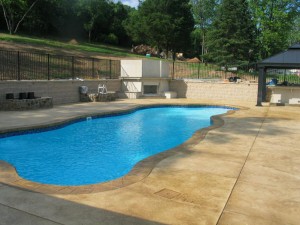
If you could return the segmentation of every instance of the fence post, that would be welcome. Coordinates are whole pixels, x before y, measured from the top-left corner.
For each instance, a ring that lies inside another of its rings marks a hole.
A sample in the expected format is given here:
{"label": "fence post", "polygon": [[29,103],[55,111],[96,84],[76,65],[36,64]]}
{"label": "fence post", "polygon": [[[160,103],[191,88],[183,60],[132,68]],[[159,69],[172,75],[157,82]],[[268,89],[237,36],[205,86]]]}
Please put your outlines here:
{"label": "fence post", "polygon": [[112,60],[110,58],[109,62],[110,70],[110,79],[112,79]]}
{"label": "fence post", "polygon": [[47,77],[49,81],[50,79],[50,54],[47,54]]}
{"label": "fence post", "polygon": [[95,72],[94,61],[95,61],[93,57],[92,60],[92,77],[95,78]]}
{"label": "fence post", "polygon": [[73,81],[75,79],[74,68],[74,56],[72,56],[72,69],[71,73]]}
{"label": "fence post", "polygon": [[20,80],[21,80],[20,73],[20,53],[18,50],[17,55],[17,79]]}
{"label": "fence post", "polygon": [[174,79],[175,75],[175,60],[173,60],[172,69],[172,81]]}
{"label": "fence post", "polygon": [[200,60],[198,63],[198,80],[200,77]]}

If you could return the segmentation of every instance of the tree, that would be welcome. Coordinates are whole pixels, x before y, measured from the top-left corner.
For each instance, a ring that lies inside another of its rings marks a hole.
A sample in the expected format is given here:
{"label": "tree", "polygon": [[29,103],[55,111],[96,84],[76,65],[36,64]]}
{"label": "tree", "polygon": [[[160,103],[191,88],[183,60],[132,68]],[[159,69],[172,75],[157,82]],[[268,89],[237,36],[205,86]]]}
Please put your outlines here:
{"label": "tree", "polygon": [[173,53],[173,59],[175,59],[175,53],[184,50],[190,43],[190,36],[194,26],[194,20],[191,11],[191,7],[188,0],[167,0],[163,1],[159,0],[146,0],[140,3],[138,10],[131,14],[132,18],[127,22],[126,29],[128,33],[134,40],[143,41],[150,45],[155,46],[159,49],[165,49],[168,53],[171,49]]}
{"label": "tree", "polygon": [[291,45],[295,43],[300,43],[300,15],[298,18],[297,16],[293,23],[293,26],[289,40],[289,45]]}
{"label": "tree", "polygon": [[288,47],[290,38],[292,35],[293,27],[298,25],[294,23],[299,15],[299,9],[300,5],[299,0],[250,0],[250,5],[252,10],[256,25],[257,29],[257,39],[259,44],[260,56],[261,58],[265,58],[277,53]]}
{"label": "tree", "polygon": [[1,8],[2,6],[3,13],[7,27],[8,30],[10,34],[16,34],[20,25],[35,5],[39,0],[35,0],[31,3],[27,3],[29,2],[25,0],[0,0]]}
{"label": "tree", "polygon": [[[43,34],[44,35],[49,35],[54,36],[60,35],[67,36],[68,30],[72,25],[72,29],[80,27],[79,24],[75,22],[76,18],[75,17],[73,4],[72,4],[67,0],[43,0],[42,4],[37,4],[29,15],[27,20],[23,22],[22,28],[22,32],[32,34],[39,35]],[[69,22],[74,20],[75,27]]]}
{"label": "tree", "polygon": [[[199,40],[200,38],[200,42],[198,42],[201,47],[201,53],[202,57],[205,53],[206,45],[206,35],[209,28],[214,20],[215,15],[218,1],[216,0],[191,0],[192,8],[196,24],[196,30],[194,34],[194,40]],[[200,29],[200,32],[196,31]]]}
{"label": "tree", "polygon": [[94,31],[98,28],[98,30],[105,25],[110,25],[109,21],[111,17],[112,13],[112,9],[110,4],[109,4],[107,0],[79,0],[78,11],[78,16],[80,16],[84,22],[84,28],[88,33],[88,37],[89,41],[90,41],[97,36],[96,31],[94,37],[92,36]]}
{"label": "tree", "polygon": [[134,10],[130,12],[129,13],[129,17],[122,22],[123,26],[125,29],[126,33],[130,36],[132,40],[135,44],[139,44],[143,43],[146,39],[147,37],[145,33],[143,32],[142,27],[142,22],[140,19],[139,11],[135,10]]}
{"label": "tree", "polygon": [[123,23],[123,21],[127,19],[129,16],[130,11],[134,10],[133,9],[133,8],[124,5],[119,2],[115,4],[112,4],[113,11],[113,15],[111,19],[110,29],[109,30],[111,36],[115,36],[116,37],[116,41],[114,44],[109,38],[110,44],[130,45],[129,44],[130,39],[126,33]]}
{"label": "tree", "polygon": [[213,61],[224,66],[232,64],[238,65],[250,62],[255,60],[255,52],[256,48],[255,35],[255,26],[252,20],[248,5],[247,0],[223,0],[223,1],[217,11],[217,13],[212,29],[209,33],[209,40],[208,45],[209,51],[208,58]]}

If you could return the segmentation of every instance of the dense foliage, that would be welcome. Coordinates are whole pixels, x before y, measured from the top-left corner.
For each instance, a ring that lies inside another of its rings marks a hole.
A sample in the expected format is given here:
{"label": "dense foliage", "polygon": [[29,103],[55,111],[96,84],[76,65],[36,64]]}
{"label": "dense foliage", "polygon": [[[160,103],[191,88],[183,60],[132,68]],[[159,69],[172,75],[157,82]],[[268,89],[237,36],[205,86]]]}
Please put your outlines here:
{"label": "dense foliage", "polygon": [[160,50],[164,49],[168,53],[171,49],[174,57],[176,52],[182,51],[189,47],[190,41],[190,35],[194,27],[194,20],[191,11],[191,7],[188,0],[168,0],[164,1],[158,0],[147,0],[141,4],[138,11],[133,13],[132,17],[125,22],[125,26],[128,33],[137,42],[145,42],[148,44],[155,46]]}
{"label": "dense foliage", "polygon": [[237,65],[246,64],[254,60],[255,58],[256,43],[255,34],[255,25],[252,19],[249,9],[248,5],[247,0],[224,0],[220,7],[218,8],[215,19],[212,24],[212,28],[209,33],[208,47],[209,53],[207,54],[210,60],[218,63],[222,65],[228,65],[233,64]]}
{"label": "dense foliage", "polygon": [[129,46],[139,44],[147,44],[160,50],[173,50],[174,53],[180,51],[224,65],[229,64],[238,64],[255,61],[275,54],[285,49],[290,45],[300,41],[300,19],[299,12],[300,4],[299,0],[170,0],[140,0],[140,4],[137,9],[124,5],[116,0],[0,0],[0,28],[2,32],[27,34],[48,37],[56,37],[69,39],[74,38],[86,41],[107,43],[117,45]]}
{"label": "dense foliage", "polygon": [[[259,46],[259,52],[262,58],[264,58],[277,53],[288,46],[292,44],[293,42],[300,41],[299,39],[293,39],[294,32],[294,28],[297,27],[299,28],[299,14],[300,0],[250,0],[250,7],[253,13],[254,20],[257,28],[257,39]],[[299,29],[298,31],[298,38],[299,36]]]}
{"label": "dense foliage", "polygon": [[[286,49],[287,47],[296,42],[300,42],[300,0],[250,0],[240,1],[240,4],[234,5],[236,1],[220,0],[191,0],[194,16],[197,22],[193,37],[197,41],[193,42],[202,48],[197,48],[198,54],[209,59],[220,63],[224,62],[225,58],[229,59],[232,55],[234,50],[230,47],[234,41],[238,41],[238,35],[246,45],[251,40],[251,45],[247,46],[250,54],[241,61],[256,61],[268,57]],[[250,35],[242,36],[244,29],[250,29],[245,27],[247,23],[251,28]],[[227,46],[227,51],[224,47],[221,57],[218,53],[222,50],[221,44]],[[241,58],[234,56],[233,63],[241,60]],[[253,29],[254,24],[254,39],[252,41]],[[207,44],[211,46],[207,50]],[[227,22],[221,20],[224,18]],[[209,37],[206,36],[209,32]],[[216,50],[214,48],[221,48]],[[221,31],[217,30],[221,28]]]}
{"label": "dense foliage", "polygon": [[203,55],[207,53],[206,42],[207,37],[207,33],[212,24],[213,21],[215,20],[217,7],[218,5],[218,0],[191,0],[192,8],[196,24],[196,28],[193,33],[192,37],[194,44],[194,48],[195,52],[201,53],[201,55]]}
{"label": "dense foliage", "polygon": [[[97,41],[119,45],[130,45],[130,39],[126,33],[122,25],[122,21],[128,18],[129,12],[135,9],[125,5],[107,0],[38,0],[37,2],[28,13],[17,31],[21,33],[55,37],[74,38],[78,38],[93,41]],[[13,23],[18,22],[25,14],[35,0],[0,0],[1,7],[1,11],[5,10],[10,13]],[[5,32],[7,25],[4,14],[1,14],[0,19],[0,29]],[[9,33],[16,33],[13,29],[13,31]]]}

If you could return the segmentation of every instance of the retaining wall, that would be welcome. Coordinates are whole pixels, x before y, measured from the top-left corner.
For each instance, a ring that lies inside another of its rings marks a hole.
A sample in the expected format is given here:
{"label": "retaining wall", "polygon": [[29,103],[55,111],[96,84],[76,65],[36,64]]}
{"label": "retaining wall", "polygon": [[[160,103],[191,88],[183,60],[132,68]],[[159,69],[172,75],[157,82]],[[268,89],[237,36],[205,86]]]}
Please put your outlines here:
{"label": "retaining wall", "polygon": [[21,92],[35,92],[35,96],[40,97],[52,97],[54,106],[55,105],[71,103],[77,103],[80,101],[79,90],[79,86],[87,86],[89,89],[89,93],[97,93],[98,83],[106,84],[108,91],[119,91],[121,88],[121,84],[120,80],[116,79],[117,80],[92,80],[88,81],[70,80],[48,81],[4,81],[0,82],[0,102],[5,101],[6,97],[6,93],[14,93],[15,98],[18,98],[18,94]]}
{"label": "retaining wall", "polygon": [[270,102],[271,104],[288,105],[296,105],[300,106],[300,87],[298,86],[271,86],[267,89],[271,91],[271,97]]}
{"label": "retaining wall", "polygon": [[[80,102],[79,91],[79,86],[87,86],[89,89],[89,93],[96,93],[99,83],[106,84],[108,91],[120,92],[122,89],[121,84],[123,83],[118,79],[113,80],[90,80],[85,81],[73,80],[47,81],[4,81],[0,82],[0,102],[5,101],[6,93],[14,93],[16,98],[18,97],[18,93],[23,92],[35,92],[35,96],[42,97],[52,97],[54,105],[73,103],[77,103]],[[256,101],[257,97],[257,84],[249,83],[215,83],[201,82],[193,80],[172,80],[170,83],[170,91],[175,91],[178,98],[205,99],[214,99],[218,100],[223,99],[223,100],[232,99],[250,101]]]}
{"label": "retaining wall", "polygon": [[196,80],[172,80],[170,83],[170,91],[174,91],[177,92],[177,98],[204,99],[208,99],[225,100],[229,99],[251,101],[256,101],[257,97],[257,91],[258,87],[257,83],[228,83],[224,82],[224,83],[213,82],[211,83],[207,82],[203,82]]}

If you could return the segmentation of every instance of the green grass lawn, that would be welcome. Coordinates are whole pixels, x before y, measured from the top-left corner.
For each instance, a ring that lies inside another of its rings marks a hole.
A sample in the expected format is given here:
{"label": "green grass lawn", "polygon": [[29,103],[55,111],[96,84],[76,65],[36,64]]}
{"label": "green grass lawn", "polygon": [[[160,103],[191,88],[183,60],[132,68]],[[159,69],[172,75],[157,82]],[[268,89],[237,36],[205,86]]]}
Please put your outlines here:
{"label": "green grass lawn", "polygon": [[0,34],[0,41],[5,41],[23,44],[32,44],[38,46],[44,46],[49,47],[62,48],[66,49],[73,50],[88,52],[98,53],[99,55],[103,55],[119,57],[137,57],[137,55],[131,54],[129,49],[114,46],[99,44],[82,42],[78,42],[78,44],[72,44],[65,41],[54,40],[42,38],[17,35],[12,35],[1,33]]}

